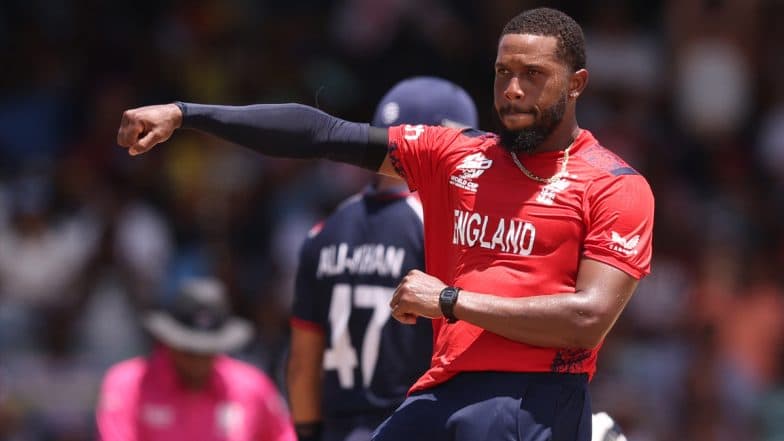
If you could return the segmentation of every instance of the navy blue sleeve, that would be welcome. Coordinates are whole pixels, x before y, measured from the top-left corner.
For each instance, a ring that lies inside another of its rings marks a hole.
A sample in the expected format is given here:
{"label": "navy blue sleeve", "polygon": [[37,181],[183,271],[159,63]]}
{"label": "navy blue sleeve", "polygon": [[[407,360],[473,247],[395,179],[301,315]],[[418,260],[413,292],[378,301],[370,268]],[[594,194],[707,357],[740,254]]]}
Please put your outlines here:
{"label": "navy blue sleeve", "polygon": [[288,158],[322,158],[356,165],[374,171],[379,169],[387,153],[387,134],[385,129],[371,127],[367,124],[350,122],[332,116],[309,106],[298,104],[262,104],[243,106],[210,105],[176,102],[183,114],[182,127],[203,131],[270,156]]}

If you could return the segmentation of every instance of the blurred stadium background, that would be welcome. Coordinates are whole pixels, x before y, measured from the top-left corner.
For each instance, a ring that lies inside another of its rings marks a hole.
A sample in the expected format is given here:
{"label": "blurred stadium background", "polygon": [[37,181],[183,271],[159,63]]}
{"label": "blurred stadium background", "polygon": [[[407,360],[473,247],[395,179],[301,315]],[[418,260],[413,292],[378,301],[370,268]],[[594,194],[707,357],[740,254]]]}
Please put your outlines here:
{"label": "blurred stadium background", "polygon": [[280,378],[287,340],[287,316],[298,247],[310,225],[363,185],[366,173],[324,162],[270,160],[195,133],[178,133],[170,143],[143,158],[132,159],[114,144],[122,109],[173,100],[237,104],[295,101],[313,105],[347,119],[369,121],[377,99],[401,77],[418,74],[440,75],[466,87],[480,106],[483,128],[490,129],[492,72],[497,34],[508,19],[528,6],[557,6],[574,16],[586,30],[591,80],[578,108],[580,122],[647,176],[658,200],[653,275],[646,279],[606,342],[592,387],[595,408],[615,415],[632,440],[784,440],[784,228],[784,111],[783,0],[574,1],[448,0],[139,0],[132,2],[85,0],[3,0],[0,4],[0,440],[85,440],[94,438],[92,411],[102,371],[113,362],[144,352],[150,343],[139,329],[136,311],[171,296],[171,287],[183,275],[213,271],[230,285],[236,309],[256,324],[259,338],[239,355]]}

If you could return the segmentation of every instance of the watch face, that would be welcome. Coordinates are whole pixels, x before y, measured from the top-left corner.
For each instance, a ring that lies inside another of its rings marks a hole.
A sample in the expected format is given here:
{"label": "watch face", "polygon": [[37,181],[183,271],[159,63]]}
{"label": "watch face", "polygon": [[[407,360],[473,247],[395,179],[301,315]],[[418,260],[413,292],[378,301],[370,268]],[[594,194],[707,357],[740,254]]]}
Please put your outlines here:
{"label": "watch face", "polygon": [[442,298],[446,301],[454,301],[455,298],[457,294],[457,290],[455,288],[449,287],[445,288],[442,292]]}
{"label": "watch face", "polygon": [[457,301],[459,289],[457,288],[449,286],[441,291],[439,298],[439,305],[441,310],[443,314],[446,319],[447,323],[455,323],[457,320],[453,313],[453,309]]}

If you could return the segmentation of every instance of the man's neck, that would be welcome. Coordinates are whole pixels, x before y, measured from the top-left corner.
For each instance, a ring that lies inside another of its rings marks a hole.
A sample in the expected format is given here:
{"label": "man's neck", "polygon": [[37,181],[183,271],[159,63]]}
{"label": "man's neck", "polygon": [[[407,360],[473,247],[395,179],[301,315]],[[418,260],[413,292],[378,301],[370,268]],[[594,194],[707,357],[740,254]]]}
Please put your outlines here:
{"label": "man's neck", "polygon": [[179,381],[183,388],[188,390],[195,391],[199,391],[207,388],[208,384],[208,377],[193,377],[189,376],[179,375]]}
{"label": "man's neck", "polygon": [[553,131],[537,149],[532,153],[540,153],[545,152],[560,151],[565,149],[571,145],[579,134],[580,133],[580,129],[575,119],[569,121],[564,120],[560,126]]}

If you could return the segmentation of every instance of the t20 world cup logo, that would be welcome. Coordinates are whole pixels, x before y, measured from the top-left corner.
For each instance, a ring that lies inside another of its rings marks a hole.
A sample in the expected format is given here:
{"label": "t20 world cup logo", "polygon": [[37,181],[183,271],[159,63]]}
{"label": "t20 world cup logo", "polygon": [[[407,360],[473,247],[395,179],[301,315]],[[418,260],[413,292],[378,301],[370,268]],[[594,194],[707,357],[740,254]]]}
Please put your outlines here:
{"label": "t20 world cup logo", "polygon": [[490,168],[493,161],[487,158],[481,153],[475,153],[464,158],[463,162],[456,167],[457,169],[462,171],[461,179],[466,179],[468,180],[477,178],[484,173],[484,171]]}

